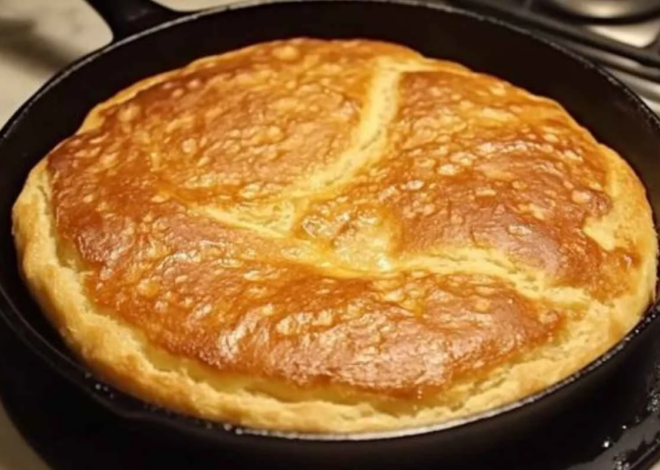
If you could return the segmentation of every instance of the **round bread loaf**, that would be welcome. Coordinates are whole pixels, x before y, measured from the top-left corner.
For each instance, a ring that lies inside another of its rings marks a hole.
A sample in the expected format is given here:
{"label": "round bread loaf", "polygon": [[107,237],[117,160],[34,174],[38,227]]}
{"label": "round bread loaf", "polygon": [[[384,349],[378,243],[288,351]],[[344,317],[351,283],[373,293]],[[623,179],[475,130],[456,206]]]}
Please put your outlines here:
{"label": "round bread loaf", "polygon": [[605,352],[636,324],[655,295],[657,241],[644,187],[622,158],[598,142],[555,102],[450,62],[428,59],[407,48],[381,42],[296,39],[267,43],[200,60],[181,69],[143,80],[93,109],[76,135],[65,140],[34,168],[14,208],[14,234],[23,274],[36,299],[75,352],[106,381],[147,401],[202,418],[267,429],[313,432],[357,432],[396,429],[447,421],[510,403],[559,381]]}

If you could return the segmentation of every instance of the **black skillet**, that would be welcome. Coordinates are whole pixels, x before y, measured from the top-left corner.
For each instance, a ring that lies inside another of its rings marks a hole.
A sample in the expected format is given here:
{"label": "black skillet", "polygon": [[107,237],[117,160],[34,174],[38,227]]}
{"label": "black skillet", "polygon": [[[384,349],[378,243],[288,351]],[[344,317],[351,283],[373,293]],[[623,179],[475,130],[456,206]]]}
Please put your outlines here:
{"label": "black skillet", "polygon": [[275,38],[302,36],[337,38],[370,37],[406,44],[428,56],[453,60],[510,81],[529,90],[556,99],[601,140],[622,154],[635,168],[647,187],[655,212],[660,209],[660,121],[628,89],[600,69],[570,53],[491,18],[438,5],[408,1],[322,1],[256,2],[185,15],[172,12],[146,0],[87,0],[109,23],[115,36],[113,43],[62,71],[23,106],[0,133],[0,282],[0,311],[8,326],[54,369],[116,415],[140,427],[193,447],[266,455],[271,464],[284,462],[336,468],[390,464],[396,468],[425,465],[432,461],[448,465],[477,454],[487,459],[512,440],[543,431],[545,425],[559,414],[574,413],[595,397],[596,389],[612,390],[607,379],[649,336],[657,323],[657,310],[651,309],[637,327],[607,354],[552,388],[511,405],[458,423],[375,435],[305,435],[283,434],[210,423],[177,415],[148,405],[99,382],[66,349],[31,300],[18,276],[10,226],[10,210],[30,168],[57,143],[74,132],[90,108],[136,80],[186,64],[196,58]]}

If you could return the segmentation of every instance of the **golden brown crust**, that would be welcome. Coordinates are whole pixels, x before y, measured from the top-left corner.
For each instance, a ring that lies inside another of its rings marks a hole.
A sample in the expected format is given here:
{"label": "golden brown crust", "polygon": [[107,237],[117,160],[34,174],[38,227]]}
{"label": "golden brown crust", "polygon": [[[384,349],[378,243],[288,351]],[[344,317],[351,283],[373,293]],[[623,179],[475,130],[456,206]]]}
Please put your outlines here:
{"label": "golden brown crust", "polygon": [[22,268],[31,290],[72,347],[104,377],[138,396],[196,416],[273,429],[340,432],[391,429],[449,420],[508,403],[560,380],[604,352],[637,322],[654,293],[657,244],[648,203],[637,177],[617,154],[599,144],[555,103],[452,63],[427,60],[407,48],[369,41],[324,41],[300,39],[263,44],[213,58],[142,81],[93,110],[79,132],[56,148],[33,171],[14,209],[14,231]]}

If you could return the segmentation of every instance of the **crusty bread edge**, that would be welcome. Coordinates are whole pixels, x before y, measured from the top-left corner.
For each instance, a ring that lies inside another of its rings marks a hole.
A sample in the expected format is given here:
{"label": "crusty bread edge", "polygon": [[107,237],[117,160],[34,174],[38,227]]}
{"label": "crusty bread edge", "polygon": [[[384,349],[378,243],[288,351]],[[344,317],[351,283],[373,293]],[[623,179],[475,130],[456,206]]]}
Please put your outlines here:
{"label": "crusty bread edge", "polygon": [[[250,378],[229,376],[191,360],[171,355],[146,341],[139,331],[121,322],[110,312],[99,311],[85,294],[83,276],[60,259],[58,252],[60,244],[51,208],[49,175],[45,158],[32,171],[13,209],[13,229],[22,273],[35,299],[75,353],[103,379],[123,390],[147,401],[193,416],[259,428],[306,432],[358,432],[387,430],[439,423],[466,416],[509,403],[549,386],[581,368],[610,348],[635,325],[655,294],[658,245],[645,192],[630,167],[615,153],[603,146],[603,154],[612,167],[608,169],[614,180],[609,182],[608,195],[621,198],[615,218],[627,217],[619,224],[642,254],[641,265],[635,273],[639,290],[618,299],[611,305],[594,305],[576,325],[571,325],[565,343],[548,348],[545,356],[528,358],[520,363],[506,365],[493,372],[491,379],[478,385],[468,399],[459,407],[403,403],[385,409],[375,405],[374,397],[357,395],[349,402],[337,398],[341,395],[330,389],[306,394],[301,401],[284,401],[266,392]],[[128,100],[140,91],[184,72],[174,71],[160,74],[137,83],[91,111],[79,132],[102,125],[102,110]],[[183,70],[192,70],[210,59],[200,59]],[[228,55],[244,53],[248,48]],[[283,383],[275,387],[286,388]]]}
{"label": "crusty bread edge", "polygon": [[[153,403],[193,416],[259,428],[308,432],[361,432],[404,428],[443,422],[509,403],[553,384],[585,365],[614,344],[633,326],[654,295],[657,245],[655,236],[643,241],[650,253],[640,270],[640,293],[619,299],[613,307],[620,319],[616,321],[613,314],[606,322],[602,309],[594,309],[577,325],[572,327],[576,333],[567,348],[570,355],[557,362],[553,357],[537,358],[500,371],[507,379],[491,387],[485,384],[461,407],[453,408],[445,406],[422,408],[419,412],[402,414],[383,412],[367,399],[350,404],[333,402],[331,394],[298,402],[280,400],[252,388],[247,381],[223,375],[217,371],[168,354],[145,341],[139,332],[97,309],[85,294],[81,275],[58,258],[58,243],[49,201],[50,187],[45,159],[34,168],[14,208],[14,233],[23,275],[35,298],[69,345],[99,376],[122,390]],[[197,370],[193,377],[190,370]]]}

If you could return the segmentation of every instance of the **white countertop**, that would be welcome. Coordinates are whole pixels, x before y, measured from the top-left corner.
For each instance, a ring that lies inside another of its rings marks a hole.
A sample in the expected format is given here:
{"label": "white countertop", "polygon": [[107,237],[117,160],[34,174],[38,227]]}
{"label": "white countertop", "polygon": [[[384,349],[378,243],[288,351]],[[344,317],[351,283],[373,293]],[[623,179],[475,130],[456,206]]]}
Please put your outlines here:
{"label": "white countertop", "polygon": [[[12,113],[58,70],[82,55],[106,43],[110,38],[109,30],[96,14],[81,0],[0,0],[0,127],[10,117]],[[0,470],[49,470],[40,459],[26,444],[9,419],[0,402]]]}
{"label": "white countertop", "polygon": [[[27,99],[48,79],[57,71],[79,57],[107,43],[110,39],[109,30],[96,14],[81,0],[0,0],[0,127],[23,102]],[[0,403],[0,470],[48,470],[46,466],[25,443],[10,421]],[[195,9],[226,3],[232,0],[162,0],[162,4],[179,9]],[[660,470],[659,464],[652,470]]]}
{"label": "white countertop", "polygon": [[[110,30],[89,6],[82,0],[0,0],[0,126],[47,80],[55,73],[77,58],[102,46],[110,40]],[[39,458],[25,443],[10,421],[0,402],[0,470],[49,470]],[[173,8],[190,10],[223,4],[231,0],[169,0],[160,2]]]}
{"label": "white countertop", "polygon": [[[0,126],[4,123],[18,107],[55,73],[76,59],[106,44],[110,39],[109,29],[92,9],[82,0],[0,0]],[[178,9],[193,10],[231,2],[233,0],[163,0],[159,3]]]}

